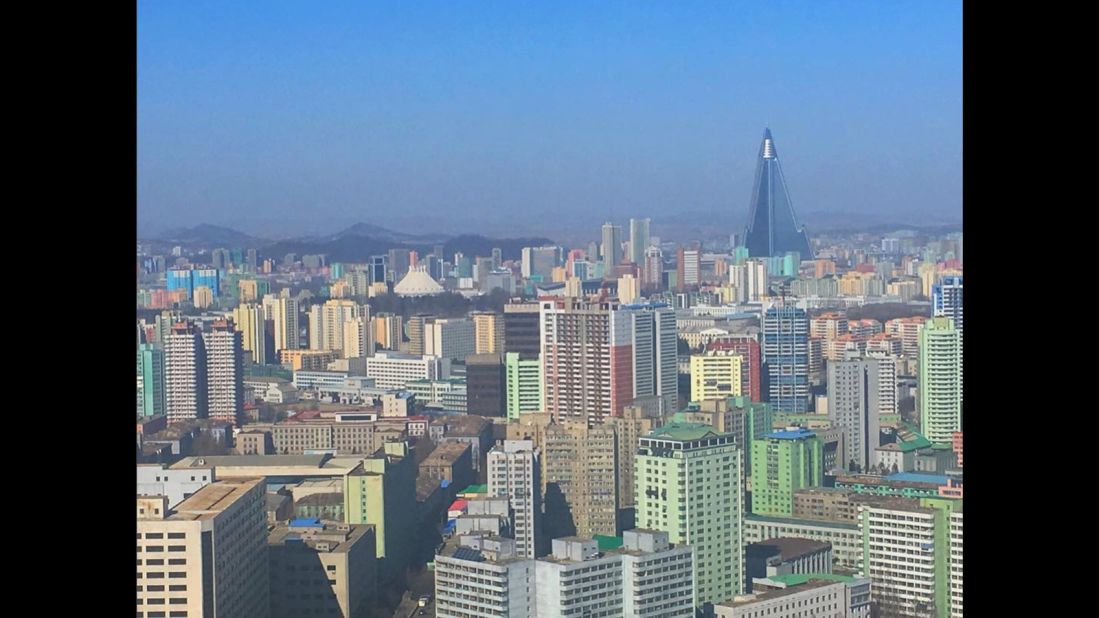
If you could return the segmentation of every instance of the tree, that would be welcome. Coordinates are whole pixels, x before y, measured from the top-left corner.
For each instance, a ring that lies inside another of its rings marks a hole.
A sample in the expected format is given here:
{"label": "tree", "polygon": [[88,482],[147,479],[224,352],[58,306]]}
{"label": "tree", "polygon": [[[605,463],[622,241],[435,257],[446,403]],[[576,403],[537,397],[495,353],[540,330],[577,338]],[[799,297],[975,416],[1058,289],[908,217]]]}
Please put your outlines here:
{"label": "tree", "polygon": [[861,472],[861,468],[859,464],[852,458],[849,462],[849,466],[848,468],[850,472],[857,473]]}
{"label": "tree", "polygon": [[202,431],[193,439],[191,446],[192,455],[201,456],[222,456],[228,454],[228,449],[212,432]]}
{"label": "tree", "polygon": [[899,472],[896,462],[895,461],[892,465],[892,473],[896,474],[897,473]]}

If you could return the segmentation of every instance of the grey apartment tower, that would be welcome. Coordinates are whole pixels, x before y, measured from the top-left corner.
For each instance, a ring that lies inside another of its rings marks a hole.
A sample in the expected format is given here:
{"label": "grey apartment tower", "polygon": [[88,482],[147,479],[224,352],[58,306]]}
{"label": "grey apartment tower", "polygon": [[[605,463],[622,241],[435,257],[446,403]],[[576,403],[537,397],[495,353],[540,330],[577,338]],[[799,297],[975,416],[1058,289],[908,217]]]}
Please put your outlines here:
{"label": "grey apartment tower", "polygon": [[789,252],[798,252],[803,260],[814,258],[805,229],[798,226],[770,130],[766,128],[758,158],[748,224],[746,228],[744,243],[751,257],[762,257],[783,256]]}

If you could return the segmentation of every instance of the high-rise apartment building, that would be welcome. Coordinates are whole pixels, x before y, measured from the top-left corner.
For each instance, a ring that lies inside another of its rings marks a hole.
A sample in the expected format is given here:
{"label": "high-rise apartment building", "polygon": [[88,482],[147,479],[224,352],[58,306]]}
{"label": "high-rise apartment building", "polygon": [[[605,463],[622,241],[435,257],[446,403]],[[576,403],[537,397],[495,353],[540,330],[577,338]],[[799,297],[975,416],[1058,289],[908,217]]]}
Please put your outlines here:
{"label": "high-rise apartment building", "polygon": [[137,375],[140,388],[138,415],[148,417],[164,414],[167,407],[165,395],[165,360],[163,351],[148,343],[138,345],[137,358]]}
{"label": "high-rise apartment building", "polygon": [[374,328],[374,340],[378,346],[384,349],[389,350],[399,351],[403,337],[403,320],[402,316],[386,313],[382,313],[370,318]]}
{"label": "high-rise apartment building", "polygon": [[768,381],[768,400],[777,412],[801,413],[809,411],[808,355],[809,321],[805,310],[791,306],[776,307],[767,310],[763,320],[763,332],[762,353]]}
{"label": "high-rise apartment building", "polygon": [[834,311],[830,311],[819,315],[811,319],[810,324],[810,336],[814,338],[818,338],[826,340],[830,340],[843,335],[848,334],[848,320],[844,313]]}
{"label": "high-rise apartment building", "polygon": [[561,249],[554,246],[544,247],[526,247],[522,249],[521,258],[521,274],[524,279],[536,278],[545,282],[551,281],[553,269],[560,265]]}
{"label": "high-rise apartment building", "polygon": [[655,246],[650,246],[644,250],[643,261],[641,264],[641,286],[643,290],[652,290],[661,289],[663,285],[663,255],[661,249]]}
{"label": "high-rise apartment building", "polygon": [[[326,350],[337,351],[341,358],[357,358],[361,355],[350,356],[348,352],[364,352],[369,346],[370,333],[367,324],[369,324],[369,307],[350,300],[334,299],[321,304],[315,305],[309,310],[309,347],[313,350]],[[346,324],[357,320],[363,317],[363,322],[359,322],[348,331]],[[353,337],[352,341],[345,342],[344,337],[347,333]]]}
{"label": "high-rise apartment building", "polygon": [[696,286],[700,283],[701,267],[701,250],[696,248],[690,249],[685,249],[680,247],[677,252],[677,289],[681,292],[687,288],[692,286]]}
{"label": "high-rise apartment building", "polygon": [[617,535],[619,531],[617,512],[620,470],[618,466],[617,447],[613,425],[598,425],[590,427],[583,421],[548,425],[543,435],[544,476],[546,488],[546,528],[549,537],[572,536]]}
{"label": "high-rise apartment building", "polygon": [[436,380],[449,377],[450,373],[450,360],[441,358],[419,356],[389,352],[380,352],[366,359],[366,376],[374,379],[377,387],[386,389],[403,388],[409,382],[417,380]]}
{"label": "high-rise apartment building", "polygon": [[[895,383],[883,384],[883,364],[892,367],[892,359],[879,359],[862,357],[828,363],[828,416],[835,426],[843,426],[845,450],[849,459],[841,464],[846,469],[851,461],[861,470],[866,470],[875,463],[874,452],[880,445],[880,414],[888,413],[881,410],[895,401]],[[883,391],[887,396],[883,402]]]}
{"label": "high-rise apartment building", "polygon": [[637,219],[631,218],[629,222],[630,237],[629,244],[630,249],[628,259],[639,266],[644,264],[646,251],[649,247],[650,237],[650,218]]}
{"label": "high-rise apartment building", "polygon": [[494,354],[503,352],[504,326],[503,315],[493,312],[474,312],[469,315],[474,324],[476,345],[475,344],[475,354]]}
{"label": "high-rise apartment building", "polygon": [[932,442],[950,443],[953,433],[962,429],[963,382],[962,377],[962,350],[961,333],[956,329],[952,319],[947,317],[935,317],[927,322],[920,334],[919,370],[917,399],[919,406],[921,431]]}
{"label": "high-rise apartment building", "polygon": [[948,317],[954,320],[955,327],[961,336],[964,331],[963,324],[963,276],[944,276],[940,282],[933,286],[932,293],[934,316],[939,317]]}
{"label": "high-rise apartment building", "polygon": [[489,616],[524,618],[536,616],[535,585],[535,560],[517,551],[516,540],[491,536],[467,535],[453,539],[435,559],[435,617],[440,618],[478,618]]}
{"label": "high-rise apartment building", "polygon": [[281,296],[267,295],[262,298],[266,319],[272,323],[275,353],[285,350],[296,350],[300,348],[300,338],[299,319],[300,307],[297,299]]}
{"label": "high-rise apartment building", "polygon": [[166,496],[137,497],[137,614],[145,618],[160,616],[270,616],[265,484],[262,478],[239,478],[219,481],[205,486],[170,510]]}
{"label": "high-rise apartment building", "polygon": [[[605,423],[613,428],[616,443],[618,487],[618,509],[632,509],[635,504],[636,455],[638,440],[663,424],[665,415],[658,406],[634,404],[624,407],[622,416],[608,418]],[[619,521],[625,526],[629,521]],[[630,518],[619,517],[624,520]]]}
{"label": "high-rise apartment building", "polygon": [[885,333],[901,341],[903,354],[915,357],[919,354],[920,335],[928,318],[921,316],[892,319],[885,324]]}
{"label": "high-rise apartment building", "polygon": [[691,401],[696,402],[715,399],[724,399],[730,396],[741,395],[742,380],[741,376],[742,358],[733,352],[722,350],[713,350],[700,355],[691,355],[690,360]]}
{"label": "high-rise apartment building", "polygon": [[495,447],[487,453],[488,477],[488,490],[490,496],[509,498],[514,519],[513,528],[518,555],[533,559],[536,555],[541,536],[542,521],[541,492],[539,453],[531,440],[505,440],[502,444]]}
{"label": "high-rise apartment building", "polygon": [[205,418],[208,410],[207,369],[205,345],[202,335],[190,323],[182,322],[173,325],[165,343],[165,401],[168,421],[172,423]]}
{"label": "high-rise apartment building", "polygon": [[781,517],[791,517],[793,509],[793,491],[807,487],[820,487],[823,483],[823,450],[821,440],[812,432],[803,428],[788,428],[784,430],[768,433],[764,439],[754,441],[751,447],[752,471],[752,512],[757,515]]}
{"label": "high-rise apartment building", "polygon": [[601,249],[602,259],[605,275],[609,276],[613,271],[614,267],[622,262],[622,230],[620,226],[615,226],[611,222],[607,222],[602,226],[601,241],[602,239]]}
{"label": "high-rise apartment building", "polygon": [[232,422],[237,422],[243,412],[243,353],[241,333],[235,330],[231,321],[219,320],[210,324],[209,329],[204,335],[207,390],[207,414],[209,418]]}
{"label": "high-rise apartment building", "polygon": [[273,337],[269,336],[268,323],[263,306],[256,304],[241,304],[233,310],[233,322],[242,335],[242,345],[244,350],[249,353],[254,364],[261,365],[272,364],[275,358],[275,353]]}
{"label": "high-rise apartment building", "polygon": [[733,442],[733,435],[716,433],[712,427],[700,424],[670,423],[640,439],[636,459],[635,501],[637,527],[665,531],[673,543],[691,545],[695,552],[695,604],[719,603],[744,592],[743,529],[744,485],[740,482],[743,455]]}
{"label": "high-rise apartment building", "polygon": [[[863,574],[873,580],[872,597],[882,617],[935,617],[954,616],[951,610],[952,556],[951,549],[952,515],[962,509],[962,501],[939,498],[919,499],[898,498],[882,503],[862,506],[858,515],[863,544]],[[956,585],[960,590],[961,583],[959,579]]]}
{"label": "high-rise apartment building", "polygon": [[535,354],[533,358],[524,358],[524,355],[517,352],[508,352],[505,356],[505,372],[506,412],[509,420],[519,419],[520,414],[542,412],[543,400],[541,373],[542,371],[541,362]]}

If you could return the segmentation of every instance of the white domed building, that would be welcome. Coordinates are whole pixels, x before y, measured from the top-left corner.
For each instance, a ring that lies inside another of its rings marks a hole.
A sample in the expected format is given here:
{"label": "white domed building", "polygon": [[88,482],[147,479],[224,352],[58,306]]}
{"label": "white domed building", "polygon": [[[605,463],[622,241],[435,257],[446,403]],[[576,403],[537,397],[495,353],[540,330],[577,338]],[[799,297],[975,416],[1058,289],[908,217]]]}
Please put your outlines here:
{"label": "white domed building", "polygon": [[411,297],[437,295],[445,292],[444,287],[437,282],[427,273],[423,267],[413,267],[401,281],[394,286],[394,293],[403,297]]}

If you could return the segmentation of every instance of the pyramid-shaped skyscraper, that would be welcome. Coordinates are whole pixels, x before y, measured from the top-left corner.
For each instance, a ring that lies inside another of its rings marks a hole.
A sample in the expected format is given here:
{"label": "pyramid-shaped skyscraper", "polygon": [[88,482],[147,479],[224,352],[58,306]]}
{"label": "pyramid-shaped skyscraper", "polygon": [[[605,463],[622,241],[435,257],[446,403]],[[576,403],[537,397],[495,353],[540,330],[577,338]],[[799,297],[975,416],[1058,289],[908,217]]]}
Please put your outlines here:
{"label": "pyramid-shaped skyscraper", "polygon": [[744,243],[751,257],[783,256],[788,252],[799,252],[801,259],[809,260],[814,258],[805,229],[798,225],[770,130],[765,129],[757,164],[748,225],[746,229]]}

